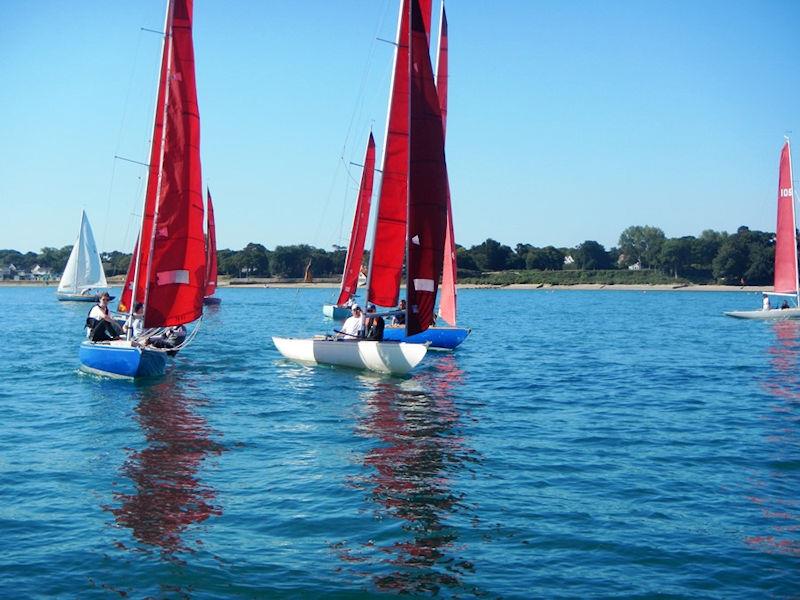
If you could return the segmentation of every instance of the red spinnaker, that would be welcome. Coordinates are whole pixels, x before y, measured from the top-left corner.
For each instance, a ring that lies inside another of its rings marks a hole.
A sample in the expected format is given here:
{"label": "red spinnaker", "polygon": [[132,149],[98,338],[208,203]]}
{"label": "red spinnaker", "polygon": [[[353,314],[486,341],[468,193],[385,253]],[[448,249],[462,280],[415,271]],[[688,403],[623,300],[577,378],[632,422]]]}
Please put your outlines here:
{"label": "red spinnaker", "polygon": [[436,89],[425,27],[418,0],[411,0],[410,29],[410,103],[408,189],[408,249],[407,276],[408,310],[405,333],[410,336],[425,330],[432,324],[437,290],[442,271],[447,213],[447,174],[444,149],[444,135],[439,100]]}
{"label": "red spinnaker", "polygon": [[[448,180],[447,199],[447,224],[444,251],[442,280],[440,297],[439,316],[451,326],[456,326],[457,310],[457,294],[456,290],[457,272],[457,260],[452,213],[452,205]],[[446,124],[448,89],[448,32],[446,15],[444,4],[442,4],[440,23],[440,31],[436,73],[437,91],[439,98],[443,132],[446,138]]]}
{"label": "red spinnaker", "polygon": [[790,147],[788,139],[783,147],[780,159],[775,259],[774,292],[797,294],[798,286],[798,265],[795,214],[793,192]]}
{"label": "red spinnaker", "polygon": [[369,134],[362,175],[350,239],[341,286],[340,293],[336,303],[340,305],[346,302],[356,293],[359,275],[363,258],[366,235],[369,218],[373,185],[375,162],[375,143],[372,133]]}
{"label": "red spinnaker", "polygon": [[207,189],[206,228],[207,233],[206,242],[206,259],[207,271],[206,284],[204,296],[212,296],[216,292],[218,277],[217,249],[216,242],[215,225],[212,198],[210,194],[210,190]]}
{"label": "red spinnaker", "polygon": [[398,28],[397,44],[385,142],[381,183],[373,246],[371,250],[368,299],[379,306],[395,306],[398,302],[406,236],[408,165],[408,137],[409,55],[408,0],[402,0]]}
{"label": "red spinnaker", "polygon": [[192,0],[171,0],[167,20],[149,171],[139,248],[135,301],[143,301],[145,305],[145,327],[171,326],[191,322],[201,316],[206,275],[201,182],[199,113],[197,103],[192,35]]}

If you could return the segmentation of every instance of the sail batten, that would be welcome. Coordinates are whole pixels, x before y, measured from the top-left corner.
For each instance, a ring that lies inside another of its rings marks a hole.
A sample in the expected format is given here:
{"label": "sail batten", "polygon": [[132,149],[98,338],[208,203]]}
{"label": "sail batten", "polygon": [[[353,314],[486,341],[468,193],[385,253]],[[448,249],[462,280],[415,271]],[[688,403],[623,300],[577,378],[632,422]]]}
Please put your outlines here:
{"label": "sail batten", "polygon": [[778,202],[776,234],[775,257],[774,291],[778,293],[789,294],[798,294],[798,265],[796,231],[796,221],[793,190],[790,144],[787,139],[781,151],[779,171]]}

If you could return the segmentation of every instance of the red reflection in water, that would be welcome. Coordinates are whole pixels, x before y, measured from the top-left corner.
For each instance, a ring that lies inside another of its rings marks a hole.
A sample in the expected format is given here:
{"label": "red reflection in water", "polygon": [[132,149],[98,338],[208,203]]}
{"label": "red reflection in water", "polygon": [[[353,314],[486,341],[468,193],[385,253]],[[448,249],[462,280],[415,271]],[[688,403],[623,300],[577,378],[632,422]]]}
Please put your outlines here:
{"label": "red reflection in water", "polygon": [[168,380],[154,386],[144,389],[135,413],[149,445],[141,451],[131,451],[121,470],[122,474],[132,482],[135,489],[134,493],[115,492],[114,499],[120,503],[119,507],[110,509],[119,525],[130,528],[135,538],[144,544],[160,548],[163,553],[171,555],[179,551],[190,550],[182,543],[181,536],[190,525],[204,521],[212,515],[221,515],[221,509],[213,504],[216,492],[197,478],[197,472],[208,453],[219,454],[223,448],[208,437],[213,433],[203,417],[192,411],[197,402],[184,396],[180,385]]}
{"label": "red reflection in water", "polygon": [[392,565],[392,573],[371,576],[378,588],[406,593],[437,592],[440,588],[460,586],[460,576],[473,565],[453,555],[461,548],[456,545],[458,531],[447,523],[449,517],[466,509],[463,496],[453,490],[452,477],[462,471],[466,463],[477,461],[475,452],[467,448],[458,431],[461,416],[452,399],[452,390],[459,385],[462,375],[452,355],[438,359],[436,372],[428,372],[406,382],[380,381],[366,399],[366,414],[356,425],[356,433],[379,443],[364,456],[364,465],[372,472],[350,480],[350,484],[367,492],[369,500],[375,504],[376,518],[397,518],[402,524],[399,534],[402,539],[380,543],[369,541],[358,549],[348,548],[344,542],[334,548],[341,560],[350,563],[370,563],[375,566]]}
{"label": "red reflection in water", "polygon": [[[765,390],[780,401],[772,407],[774,414],[772,432],[765,439],[776,448],[775,466],[768,481],[755,482],[762,493],[748,499],[761,506],[762,516],[770,523],[769,534],[745,537],[745,542],[766,552],[800,556],[800,501],[796,497],[796,490],[800,488],[797,469],[790,464],[797,460],[796,449],[800,448],[800,378],[798,371],[800,356],[800,323],[793,321],[774,322],[775,342],[768,350],[773,375],[762,385]],[[767,490],[777,490],[771,494],[766,494]]]}

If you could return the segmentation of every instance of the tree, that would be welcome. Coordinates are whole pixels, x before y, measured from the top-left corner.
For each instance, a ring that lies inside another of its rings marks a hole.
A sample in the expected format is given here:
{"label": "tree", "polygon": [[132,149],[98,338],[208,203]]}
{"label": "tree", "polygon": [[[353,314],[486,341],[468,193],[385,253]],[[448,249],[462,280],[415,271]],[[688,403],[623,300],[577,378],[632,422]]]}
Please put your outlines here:
{"label": "tree", "polygon": [[255,243],[250,243],[240,252],[239,263],[239,268],[249,276],[269,277],[270,273],[270,268],[268,254],[266,249],[263,245]]}
{"label": "tree", "polygon": [[470,253],[479,269],[486,271],[497,271],[506,269],[512,254],[512,249],[490,238],[481,244],[470,248]]}
{"label": "tree", "polygon": [[712,270],[714,278],[730,283],[738,283],[744,279],[747,270],[749,266],[749,249],[744,237],[737,234],[729,237],[723,242],[717,254],[712,263]]}
{"label": "tree", "polygon": [[647,268],[657,263],[661,247],[666,238],[663,232],[660,228],[649,226],[630,226],[624,230],[620,236],[618,244],[620,253],[624,256],[623,265],[629,266],[639,262],[641,266]]}
{"label": "tree", "polygon": [[680,272],[684,271],[691,266],[692,255],[694,236],[687,236],[680,238],[673,238],[665,240],[661,247],[659,263],[662,267],[671,271],[674,277],[678,278]]}
{"label": "tree", "polygon": [[548,246],[544,248],[532,248],[527,252],[525,267],[526,269],[551,270],[562,270],[565,256],[564,253],[552,246]]}
{"label": "tree", "polygon": [[590,270],[607,269],[611,268],[611,260],[609,255],[604,246],[593,240],[587,240],[580,244],[575,250],[572,255],[578,268],[585,270]]}
{"label": "tree", "polygon": [[723,242],[729,235],[725,232],[719,232],[712,230],[704,230],[699,237],[694,240],[692,254],[692,262],[701,267],[710,267]]}

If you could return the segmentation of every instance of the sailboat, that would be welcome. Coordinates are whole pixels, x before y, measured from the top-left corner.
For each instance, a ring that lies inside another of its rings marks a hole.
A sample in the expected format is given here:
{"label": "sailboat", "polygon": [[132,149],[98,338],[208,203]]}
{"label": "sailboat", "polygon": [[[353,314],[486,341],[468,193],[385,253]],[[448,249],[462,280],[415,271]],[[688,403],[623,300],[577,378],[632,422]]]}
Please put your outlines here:
{"label": "sailboat", "polygon": [[212,199],[209,191],[207,188],[206,217],[207,215],[206,232],[206,264],[207,268],[206,281],[205,296],[203,300],[203,305],[219,305],[222,299],[214,295],[217,289],[218,277],[218,269],[216,240],[214,215]]}
{"label": "sailboat", "polygon": [[[444,350],[452,350],[462,343],[472,330],[456,326],[457,301],[456,284],[456,248],[455,244],[450,191],[448,180],[447,195],[447,219],[439,313],[439,317],[449,326],[432,326],[422,332],[409,337],[402,326],[387,327],[384,332],[384,339],[403,341],[414,343],[429,343],[431,349]],[[440,27],[437,59],[436,84],[439,99],[443,133],[446,133],[446,123],[448,88],[448,29],[444,2],[442,2],[439,23]]]}
{"label": "sailboat", "polygon": [[361,274],[361,267],[370,212],[374,173],[375,159],[375,144],[373,135],[370,131],[365,155],[364,168],[362,174],[349,244],[338,297],[335,304],[327,304],[323,306],[323,315],[336,320],[342,320],[350,316],[350,309],[347,303],[352,300],[355,295]]}
{"label": "sailboat", "polygon": [[101,292],[106,290],[108,286],[101,260],[86,213],[82,210],[81,217],[81,223],[77,240],[73,246],[57,290],[56,294],[58,301],[73,301],[96,302]]}
{"label": "sailboat", "polygon": [[[187,324],[200,319],[206,283],[206,252],[203,234],[203,208],[199,143],[199,117],[195,79],[192,33],[192,0],[168,0],[148,174],[141,224],[118,309],[131,315],[139,302],[144,305],[143,325],[147,332]],[[122,339],[108,342],[82,342],[79,351],[81,370],[110,377],[130,378],[160,375],[165,372],[166,353],[177,349],[158,348],[144,340]],[[196,327],[187,340],[198,331]]]}
{"label": "sailboat", "polygon": [[782,149],[780,157],[775,252],[774,281],[773,292],[765,292],[767,296],[793,300],[795,306],[781,309],[768,307],[760,310],[724,312],[725,315],[737,318],[768,320],[780,320],[800,318],[800,289],[798,273],[798,262],[796,216],[793,188],[790,144],[787,137]]}
{"label": "sailboat", "polygon": [[[382,201],[375,227],[375,240],[370,259],[370,292],[378,292],[390,302],[381,302],[371,293],[376,305],[392,306],[396,305],[400,273],[405,255],[408,281],[408,307],[406,313],[406,334],[410,336],[424,331],[432,322],[437,291],[442,269],[446,222],[447,178],[440,107],[433,76],[425,15],[418,0],[402,0],[401,4],[387,127],[387,144],[384,150],[384,167],[382,187],[391,186],[391,202]],[[409,344],[405,342],[327,339],[322,336],[310,339],[272,338],[275,345],[284,356],[298,361],[346,366],[396,374],[407,373],[423,359],[427,351],[427,344]]]}

